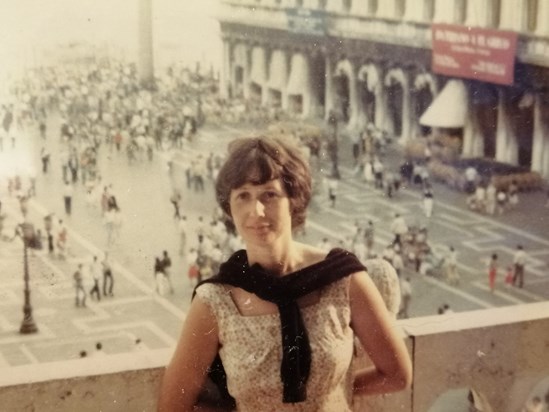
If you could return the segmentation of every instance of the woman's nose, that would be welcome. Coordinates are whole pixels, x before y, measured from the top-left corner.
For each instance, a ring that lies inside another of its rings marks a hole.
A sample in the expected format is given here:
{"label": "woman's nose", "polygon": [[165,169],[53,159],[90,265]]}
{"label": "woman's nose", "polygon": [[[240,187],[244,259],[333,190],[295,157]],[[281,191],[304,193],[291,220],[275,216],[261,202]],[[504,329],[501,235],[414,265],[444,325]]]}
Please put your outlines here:
{"label": "woman's nose", "polygon": [[264,216],[265,214],[265,207],[263,203],[259,200],[257,200],[254,202],[253,211],[254,215],[260,216]]}

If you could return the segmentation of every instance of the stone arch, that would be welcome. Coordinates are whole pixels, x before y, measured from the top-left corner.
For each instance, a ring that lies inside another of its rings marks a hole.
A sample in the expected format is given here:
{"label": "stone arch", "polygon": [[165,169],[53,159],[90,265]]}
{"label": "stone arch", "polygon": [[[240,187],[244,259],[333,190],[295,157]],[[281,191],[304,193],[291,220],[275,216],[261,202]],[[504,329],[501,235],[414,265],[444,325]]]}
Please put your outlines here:
{"label": "stone arch", "polygon": [[346,59],[338,62],[334,71],[334,85],[335,101],[334,108],[340,119],[347,125],[350,121],[352,116],[351,109],[351,89],[353,86],[353,68],[351,62]]}
{"label": "stone arch", "polygon": [[507,110],[509,123],[514,140],[514,146],[516,146],[516,163],[520,166],[524,166],[530,168],[532,164],[533,135],[534,119],[534,104],[535,100],[533,92],[526,90],[507,89]]}
{"label": "stone arch", "polygon": [[413,84],[414,97],[413,102],[412,115],[414,126],[413,135],[425,136],[431,133],[431,129],[429,126],[424,126],[419,124],[419,119],[421,116],[428,108],[438,93],[438,87],[435,77],[430,73],[420,73],[415,78]]}
{"label": "stone arch", "polygon": [[409,81],[402,68],[392,68],[387,73],[384,80],[384,84],[387,92],[388,123],[387,121],[388,132],[397,138],[400,137],[405,139],[409,137],[410,120]]}
{"label": "stone arch", "polygon": [[381,83],[382,83],[380,70],[372,63],[362,65],[358,71],[357,80],[358,80],[359,98],[362,105],[362,109],[365,113],[366,122],[378,125],[378,121],[376,121],[377,113],[379,113],[379,91]]}

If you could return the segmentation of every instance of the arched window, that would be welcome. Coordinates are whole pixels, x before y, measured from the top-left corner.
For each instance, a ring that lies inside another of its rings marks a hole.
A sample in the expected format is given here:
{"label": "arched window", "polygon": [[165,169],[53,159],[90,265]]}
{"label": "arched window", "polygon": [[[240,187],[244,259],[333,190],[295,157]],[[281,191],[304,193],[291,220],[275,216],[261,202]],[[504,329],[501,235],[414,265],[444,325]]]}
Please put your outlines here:
{"label": "arched window", "polygon": [[318,0],[318,8],[322,10],[324,10],[326,9],[328,0]]}
{"label": "arched window", "polygon": [[303,7],[303,0],[296,0],[296,7]]}

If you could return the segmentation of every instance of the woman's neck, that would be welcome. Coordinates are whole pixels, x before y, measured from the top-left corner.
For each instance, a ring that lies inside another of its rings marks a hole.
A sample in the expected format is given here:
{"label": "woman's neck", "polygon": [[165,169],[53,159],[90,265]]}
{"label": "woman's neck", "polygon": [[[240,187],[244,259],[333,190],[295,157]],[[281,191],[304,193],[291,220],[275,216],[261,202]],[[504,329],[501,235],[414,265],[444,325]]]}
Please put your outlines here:
{"label": "woman's neck", "polygon": [[295,242],[291,242],[289,246],[281,247],[283,246],[272,246],[265,248],[258,247],[254,245],[247,248],[247,255],[249,264],[252,265],[257,263],[264,269],[276,275],[284,276],[297,270],[302,266],[302,249],[299,243]]}

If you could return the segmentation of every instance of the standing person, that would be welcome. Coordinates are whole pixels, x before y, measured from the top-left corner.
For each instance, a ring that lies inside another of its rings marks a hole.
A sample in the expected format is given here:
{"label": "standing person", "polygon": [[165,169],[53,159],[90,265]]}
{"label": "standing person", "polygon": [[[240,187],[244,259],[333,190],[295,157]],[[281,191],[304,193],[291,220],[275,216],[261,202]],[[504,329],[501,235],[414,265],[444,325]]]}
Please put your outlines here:
{"label": "standing person", "polygon": [[491,180],[486,188],[485,197],[485,206],[486,212],[490,215],[494,215],[496,210],[496,201],[497,189],[496,187]]}
{"label": "standing person", "polygon": [[95,294],[97,301],[101,301],[101,296],[99,284],[101,276],[101,265],[98,260],[97,256],[94,256],[89,268],[90,273],[92,277],[93,282],[93,286],[90,291],[90,298],[92,298]]}
{"label": "standing person", "polygon": [[411,299],[412,295],[412,287],[409,276],[405,278],[401,278],[400,284],[401,298],[401,308],[399,314],[402,318],[408,318],[409,314],[408,312]]}
{"label": "standing person", "polygon": [[404,262],[401,255],[401,249],[397,248],[392,256],[391,263],[394,268],[396,272],[398,277],[401,278],[402,272],[404,268]]}
{"label": "standing person", "polygon": [[498,255],[494,253],[495,254],[492,254],[491,258],[488,264],[488,268],[489,286],[491,292],[493,293],[495,289],[495,284],[497,275],[498,265]]}
{"label": "standing person", "polygon": [[499,190],[498,190],[496,195],[497,209],[498,215],[502,215],[505,210],[507,203],[508,199],[506,191],[502,189],[501,189]]}
{"label": "standing person", "polygon": [[174,290],[173,285],[171,279],[171,267],[172,263],[167,251],[165,250],[164,249],[161,262],[163,269],[163,273],[165,277],[165,279],[170,289],[170,293],[174,294]]}
{"label": "standing person", "polygon": [[373,169],[375,182],[373,187],[381,189],[383,188],[383,183],[384,165],[376,155],[372,167]]}
{"label": "standing person", "polygon": [[448,254],[445,259],[443,264],[445,269],[446,279],[449,284],[454,286],[458,285],[460,281],[460,277],[457,271],[457,252],[452,245],[449,248]]}
{"label": "standing person", "polygon": [[64,203],[65,213],[70,216],[72,211],[72,198],[74,191],[72,186],[71,183],[67,180],[64,185],[63,192]]}
{"label": "standing person", "polygon": [[338,184],[338,180],[335,178],[330,178],[328,181],[328,196],[331,203],[331,207],[335,207],[337,198]]}
{"label": "standing person", "polygon": [[[352,411],[352,394],[385,393],[404,389],[411,384],[411,363],[404,344],[376,287],[354,255],[341,249],[332,249],[328,254],[316,248],[293,240],[292,231],[305,223],[306,209],[311,197],[311,177],[305,161],[300,157],[298,149],[278,139],[260,138],[241,139],[229,145],[229,157],[219,174],[216,186],[217,200],[243,239],[247,249],[236,252],[221,266],[219,274],[198,285],[175,353],[166,370],[160,392],[158,410],[192,410],[196,405],[208,368],[218,353],[217,370],[226,370],[226,384],[219,385],[228,396],[228,387],[238,410],[264,410],[267,404],[271,410],[288,409],[290,403],[307,410]],[[351,366],[355,335],[367,351],[374,366],[355,372]],[[256,334],[241,334],[243,326],[253,328]],[[329,328],[334,322],[342,328]],[[272,330],[281,335],[273,337]]]}
{"label": "standing person", "polygon": [[519,288],[523,288],[524,282],[524,268],[526,263],[527,257],[526,253],[523,249],[523,245],[517,245],[517,249],[513,257],[514,270],[513,283],[514,286],[517,286],[517,282]]}
{"label": "standing person", "polygon": [[170,201],[174,207],[174,219],[180,219],[180,211],[181,195],[178,191],[174,191],[174,192],[170,198]]}
{"label": "standing person", "polygon": [[60,219],[57,226],[57,236],[56,245],[57,254],[58,258],[62,259],[66,258],[67,250],[68,249],[67,244],[68,235],[67,230],[62,220]]}
{"label": "standing person", "polygon": [[366,227],[364,229],[364,239],[367,250],[367,255],[368,257],[372,257],[374,255],[373,251],[375,234],[375,229],[372,221],[368,220]]}
{"label": "standing person", "polygon": [[513,265],[508,265],[507,267],[507,271],[506,273],[504,283],[505,281],[505,287],[508,288],[509,288],[514,285],[513,284],[514,274]]}
{"label": "standing person", "polygon": [[401,241],[402,243],[402,237],[408,233],[408,227],[404,218],[400,214],[396,213],[394,219],[391,224],[390,229],[395,236],[393,244],[402,246]]}
{"label": "standing person", "polygon": [[108,252],[105,252],[104,258],[101,263],[103,276],[103,296],[113,296],[113,291],[114,281],[112,271],[112,266],[110,261]]}
{"label": "standing person", "polygon": [[179,220],[178,221],[177,228],[179,235],[179,254],[180,256],[184,256],[186,252],[187,234],[188,227],[187,223],[186,216],[181,216]]}
{"label": "standing person", "polygon": [[73,275],[75,290],[75,303],[77,307],[86,307],[86,292],[84,288],[83,275],[82,271],[83,269],[83,265],[79,263],[77,269]]}
{"label": "standing person", "polygon": [[164,268],[160,258],[156,257],[155,256],[154,271],[155,289],[157,293],[161,296],[165,295],[164,294],[164,289],[165,277]]}
{"label": "standing person", "polygon": [[40,153],[41,160],[42,164],[42,170],[43,174],[47,174],[48,171],[50,158],[50,154],[45,147],[42,147]]}
{"label": "standing person", "polygon": [[433,208],[434,204],[434,200],[432,191],[430,189],[426,189],[424,192],[423,201],[423,210],[426,217],[429,218],[432,216]]}

